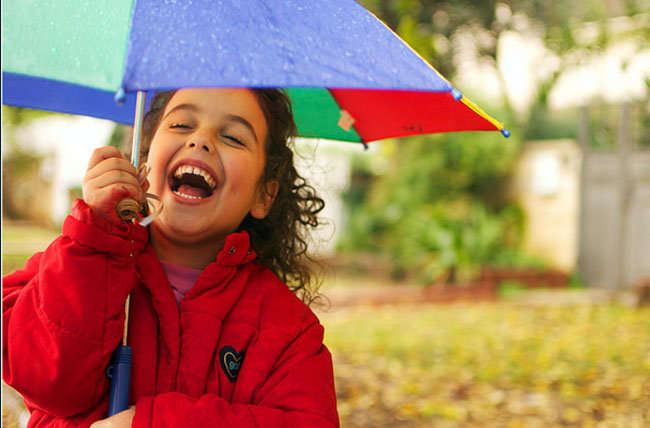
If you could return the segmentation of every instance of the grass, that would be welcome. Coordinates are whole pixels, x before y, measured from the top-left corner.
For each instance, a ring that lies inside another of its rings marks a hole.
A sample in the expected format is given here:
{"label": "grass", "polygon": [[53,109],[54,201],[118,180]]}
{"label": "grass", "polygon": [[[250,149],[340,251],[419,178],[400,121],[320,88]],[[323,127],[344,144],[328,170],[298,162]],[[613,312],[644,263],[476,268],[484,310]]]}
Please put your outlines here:
{"label": "grass", "polygon": [[58,236],[59,232],[57,229],[47,228],[23,223],[19,223],[3,220],[2,231],[2,242],[31,241],[45,241],[49,242]]}
{"label": "grass", "polygon": [[24,267],[25,263],[32,254],[7,254],[3,252],[2,259],[2,274],[6,275]]}
{"label": "grass", "polygon": [[3,220],[2,229],[2,273],[5,275],[23,267],[26,261],[34,252],[44,250],[60,233],[56,230],[23,223],[19,223]]}
{"label": "grass", "polygon": [[369,308],[331,312],[320,315],[326,330],[326,342],[334,357],[339,406],[344,427],[372,426],[575,426],[649,426],[650,417],[650,311],[612,305],[578,305],[570,307],[529,307],[505,302],[493,304]]}

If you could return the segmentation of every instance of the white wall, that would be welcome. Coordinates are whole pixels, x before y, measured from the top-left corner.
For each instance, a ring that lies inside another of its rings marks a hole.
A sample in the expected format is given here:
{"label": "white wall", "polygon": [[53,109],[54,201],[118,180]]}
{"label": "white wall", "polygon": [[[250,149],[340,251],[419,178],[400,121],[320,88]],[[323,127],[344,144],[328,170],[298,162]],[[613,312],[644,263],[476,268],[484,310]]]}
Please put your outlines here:
{"label": "white wall", "polygon": [[52,179],[52,194],[51,219],[57,223],[63,221],[70,209],[70,203],[67,190],[71,187],[80,186],[91,154],[94,149],[107,143],[114,127],[112,122],[88,117],[53,115],[36,120],[17,130],[15,135],[16,139],[21,146],[32,150],[37,153],[50,155],[43,164],[41,174]]}
{"label": "white wall", "polygon": [[296,146],[298,155],[295,159],[296,167],[301,175],[315,188],[318,194],[325,202],[325,207],[320,215],[321,219],[325,220],[325,224],[317,229],[312,235],[313,239],[309,249],[310,253],[319,256],[330,256],[334,251],[336,243],[345,227],[346,217],[345,209],[341,195],[348,188],[351,169],[349,151],[364,151],[362,144],[323,140],[307,139],[298,139]]}

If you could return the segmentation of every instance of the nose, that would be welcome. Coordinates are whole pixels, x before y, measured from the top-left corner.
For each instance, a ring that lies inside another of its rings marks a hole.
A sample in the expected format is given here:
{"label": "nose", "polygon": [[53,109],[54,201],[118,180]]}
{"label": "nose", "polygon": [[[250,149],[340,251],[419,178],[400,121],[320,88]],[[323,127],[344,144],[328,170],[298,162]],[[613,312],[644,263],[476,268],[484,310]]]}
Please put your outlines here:
{"label": "nose", "polygon": [[204,138],[199,136],[193,136],[186,144],[188,148],[195,149],[199,149],[204,151],[208,153],[214,153],[214,146],[211,142]]}
{"label": "nose", "polygon": [[188,147],[193,148],[198,147],[198,148],[207,152],[210,153],[212,152],[212,149],[209,144],[205,143],[199,143],[192,141],[188,141],[187,146]]}

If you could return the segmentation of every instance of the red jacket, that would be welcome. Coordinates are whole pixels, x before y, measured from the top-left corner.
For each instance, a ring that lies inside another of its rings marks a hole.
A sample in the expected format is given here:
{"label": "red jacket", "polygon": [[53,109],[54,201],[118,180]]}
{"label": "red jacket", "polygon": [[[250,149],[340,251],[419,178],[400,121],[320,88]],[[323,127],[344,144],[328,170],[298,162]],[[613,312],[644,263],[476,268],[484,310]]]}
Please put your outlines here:
{"label": "red jacket", "polygon": [[149,243],[147,229],[134,225],[114,225],[92,215],[85,203],[78,200],[63,227],[63,233],[45,252],[34,255],[23,269],[3,278],[3,379],[22,394],[32,415],[28,426],[80,427],[107,416],[109,381],[104,374],[112,352],[122,340],[125,298],[132,292],[128,342],[133,350],[130,402],[136,405],[133,427],[338,427],[331,355],[322,343],[323,329],[314,314],[269,270],[256,262],[246,231],[230,235],[215,262],[207,267],[181,302],[179,309],[161,264]]}

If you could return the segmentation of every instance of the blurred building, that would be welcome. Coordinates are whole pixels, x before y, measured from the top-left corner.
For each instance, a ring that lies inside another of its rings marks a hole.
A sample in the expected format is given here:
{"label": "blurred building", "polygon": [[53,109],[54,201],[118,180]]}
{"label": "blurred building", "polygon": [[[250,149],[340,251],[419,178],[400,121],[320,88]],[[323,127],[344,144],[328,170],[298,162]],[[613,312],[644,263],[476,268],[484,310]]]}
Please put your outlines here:
{"label": "blurred building", "polygon": [[526,225],[523,246],[525,251],[544,260],[550,267],[568,272],[574,271],[577,263],[579,205],[580,197],[580,170],[582,157],[579,146],[574,140],[551,140],[547,141],[528,142],[524,147],[514,173],[512,183],[516,198],[526,213]]}
{"label": "blurred building", "polygon": [[[589,108],[583,108],[580,124],[580,144],[583,155],[581,174],[581,186],[579,236],[580,234],[578,268],[585,281],[591,285],[609,288],[621,288],[634,285],[643,277],[650,277],[650,134],[647,129],[637,129],[633,115],[633,104],[625,103],[617,111],[618,123],[614,146],[606,148],[593,148],[589,125]],[[647,109],[645,113],[650,113],[650,103],[642,107]]]}
{"label": "blurred building", "polygon": [[641,278],[650,276],[650,145],[638,139],[646,137],[646,133],[633,132],[632,105],[626,104],[615,108],[619,117],[614,141],[610,147],[594,147],[589,130],[588,109],[584,108],[581,120],[580,141],[568,140],[556,140],[529,142],[523,148],[512,182],[515,197],[526,213],[527,222],[524,244],[525,252],[543,259],[551,267],[570,272],[577,270],[587,285],[606,288],[622,288],[632,286]]}

